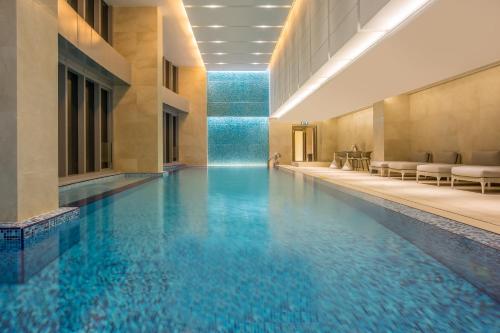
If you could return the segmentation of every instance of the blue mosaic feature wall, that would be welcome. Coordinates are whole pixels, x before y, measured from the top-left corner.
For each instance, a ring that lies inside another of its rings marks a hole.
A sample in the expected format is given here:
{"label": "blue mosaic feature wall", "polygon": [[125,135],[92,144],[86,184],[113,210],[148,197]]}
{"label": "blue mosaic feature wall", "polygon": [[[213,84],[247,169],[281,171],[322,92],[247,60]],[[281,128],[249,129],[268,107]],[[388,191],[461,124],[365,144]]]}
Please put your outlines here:
{"label": "blue mosaic feature wall", "polygon": [[208,165],[266,165],[268,157],[268,127],[269,105],[269,77],[267,72],[208,72],[208,104],[207,109],[208,121]]}
{"label": "blue mosaic feature wall", "polygon": [[268,157],[268,119],[265,117],[208,117],[208,153],[210,165],[266,165]]}
{"label": "blue mosaic feature wall", "polygon": [[207,113],[208,117],[214,116],[247,117],[269,117],[269,77],[267,72],[208,72],[208,102]]}

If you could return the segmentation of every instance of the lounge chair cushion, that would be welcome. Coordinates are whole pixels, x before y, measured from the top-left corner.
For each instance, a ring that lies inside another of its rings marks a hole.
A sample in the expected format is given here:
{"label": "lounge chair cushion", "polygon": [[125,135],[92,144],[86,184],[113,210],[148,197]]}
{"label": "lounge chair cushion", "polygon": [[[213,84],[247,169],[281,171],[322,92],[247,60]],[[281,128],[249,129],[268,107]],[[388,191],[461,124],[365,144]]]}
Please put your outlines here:
{"label": "lounge chair cushion", "polygon": [[452,164],[457,163],[458,153],[454,152],[436,152],[433,156],[433,163],[444,164]]}
{"label": "lounge chair cushion", "polygon": [[475,178],[500,178],[500,166],[457,166],[452,168],[452,174],[458,176],[470,177]]}
{"label": "lounge chair cushion", "polygon": [[418,165],[417,167],[417,171],[427,172],[431,173],[450,174],[451,176],[451,172],[452,168],[458,166],[455,164],[448,164],[436,163],[432,163],[430,164],[426,164]]}
{"label": "lounge chair cushion", "polygon": [[418,162],[428,162],[429,160],[429,153],[425,152],[413,152],[411,155],[411,161]]}
{"label": "lounge chair cushion", "polygon": [[389,167],[390,169],[401,170],[417,170],[417,166],[426,163],[418,162],[403,161],[399,161],[397,162],[391,162],[389,163]]}
{"label": "lounge chair cushion", "polygon": [[475,165],[488,166],[500,166],[500,151],[473,151],[472,153],[471,160],[471,164]]}
{"label": "lounge chair cushion", "polygon": [[390,162],[388,161],[370,161],[370,166],[374,167],[383,168],[388,168]]}

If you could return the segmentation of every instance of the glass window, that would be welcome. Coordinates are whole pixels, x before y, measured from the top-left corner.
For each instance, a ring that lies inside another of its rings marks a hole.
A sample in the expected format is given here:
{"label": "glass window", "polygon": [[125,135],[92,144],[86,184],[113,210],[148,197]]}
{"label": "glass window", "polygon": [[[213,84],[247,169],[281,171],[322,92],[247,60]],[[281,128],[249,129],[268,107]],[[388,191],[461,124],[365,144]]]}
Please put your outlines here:
{"label": "glass window", "polygon": [[93,28],[95,28],[95,14],[94,1],[96,0],[85,0],[85,19],[88,24]]}
{"label": "glass window", "polygon": [[169,89],[171,88],[170,71],[171,63],[167,60],[165,60],[165,87]]}
{"label": "glass window", "polygon": [[172,159],[174,162],[178,160],[178,142],[177,144],[178,138],[178,117],[176,116],[172,116],[172,122],[173,140],[173,144]]}
{"label": "glass window", "polygon": [[101,167],[104,169],[111,168],[111,162],[112,150],[109,130],[110,128],[109,100],[109,92],[103,89],[101,91]]}
{"label": "glass window", "polygon": [[85,93],[86,101],[86,171],[91,172],[95,171],[95,119],[94,84],[90,81],[86,81]]}
{"label": "glass window", "polygon": [[78,0],[67,0],[67,1],[70,5],[75,11],[78,11]]}
{"label": "glass window", "polygon": [[78,174],[79,170],[79,138],[78,134],[79,126],[78,99],[78,76],[72,72],[68,72],[67,81],[67,103],[68,107],[67,118],[67,145],[68,167],[68,175]]}
{"label": "glass window", "polygon": [[101,3],[101,34],[102,38],[108,42],[109,42],[110,26],[109,28],[110,20],[110,12],[109,7],[103,0]]}
{"label": "glass window", "polygon": [[170,144],[171,146],[170,134],[171,136],[170,129],[170,121],[171,119],[170,114],[164,112],[163,115],[163,162],[166,163],[170,163],[171,161],[170,154],[171,156]]}
{"label": "glass window", "polygon": [[178,67],[174,66],[172,67],[173,73],[173,79],[172,90],[176,93],[178,93]]}

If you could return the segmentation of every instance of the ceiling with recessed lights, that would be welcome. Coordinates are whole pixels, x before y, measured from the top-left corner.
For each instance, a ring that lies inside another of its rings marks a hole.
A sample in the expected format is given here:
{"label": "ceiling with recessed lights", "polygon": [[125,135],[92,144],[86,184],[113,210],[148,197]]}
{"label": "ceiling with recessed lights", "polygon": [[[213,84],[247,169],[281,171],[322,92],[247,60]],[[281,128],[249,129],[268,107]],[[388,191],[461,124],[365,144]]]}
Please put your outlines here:
{"label": "ceiling with recessed lights", "polygon": [[184,0],[184,5],[190,21],[197,43],[207,70],[216,71],[248,70],[259,71],[267,70],[270,59],[293,2],[292,0]]}

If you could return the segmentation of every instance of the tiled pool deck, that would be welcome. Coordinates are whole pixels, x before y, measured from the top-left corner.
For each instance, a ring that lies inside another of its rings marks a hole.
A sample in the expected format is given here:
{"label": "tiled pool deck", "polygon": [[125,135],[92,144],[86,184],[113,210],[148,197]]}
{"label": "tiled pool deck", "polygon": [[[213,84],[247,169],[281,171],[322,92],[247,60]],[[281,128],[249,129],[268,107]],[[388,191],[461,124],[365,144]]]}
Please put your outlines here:
{"label": "tiled pool deck", "polygon": [[[335,189],[384,207],[391,210],[395,211],[425,223],[430,224],[439,228],[467,238],[480,243],[491,247],[500,250],[500,235],[496,233],[485,230],[444,217],[424,210],[411,207],[405,204],[378,196],[374,193],[365,192],[345,186],[342,182],[335,182],[334,174],[344,172],[335,170],[332,176],[327,178],[319,176],[307,169],[319,169],[317,168],[301,168],[285,166],[280,166],[280,170],[300,174],[311,180],[316,180],[327,184]],[[327,168],[318,168],[322,170]]]}
{"label": "tiled pool deck", "polygon": [[500,191],[496,188],[492,188],[487,194],[483,195],[472,186],[465,186],[459,185],[455,190],[446,185],[437,188],[434,182],[422,182],[418,184],[412,179],[402,181],[397,178],[380,177],[375,175],[371,176],[364,172],[346,171],[321,167],[296,167],[284,165],[279,169],[301,173],[326,182],[369,195],[374,198],[386,199],[389,203],[398,203],[406,207],[414,208],[416,212],[427,212],[446,219],[461,222],[456,226],[470,226],[488,231],[500,235]]}

